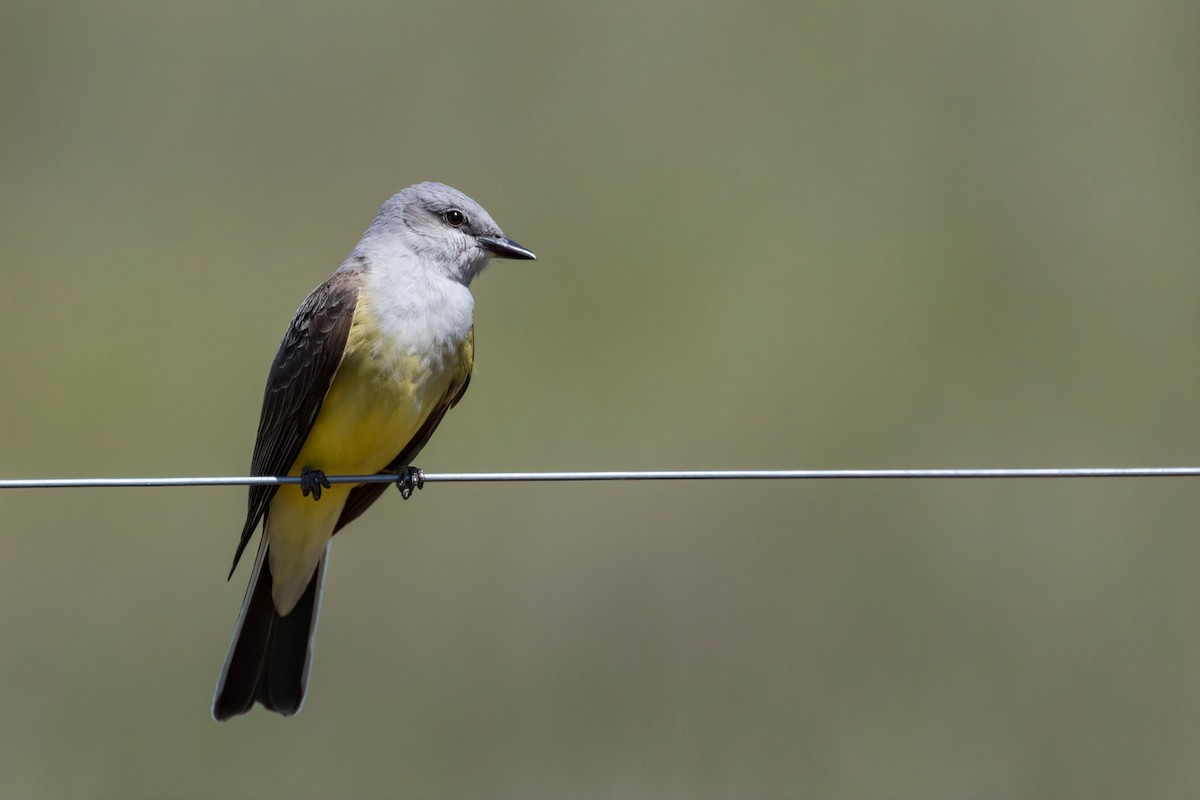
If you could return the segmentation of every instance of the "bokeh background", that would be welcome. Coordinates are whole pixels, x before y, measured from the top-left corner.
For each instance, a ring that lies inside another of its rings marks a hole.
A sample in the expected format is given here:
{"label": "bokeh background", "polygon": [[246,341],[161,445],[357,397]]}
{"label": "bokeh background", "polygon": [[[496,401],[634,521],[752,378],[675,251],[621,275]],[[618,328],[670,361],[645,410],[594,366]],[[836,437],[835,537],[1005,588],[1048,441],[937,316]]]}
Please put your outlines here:
{"label": "bokeh background", "polygon": [[[441,179],[474,195],[539,261],[496,264],[476,282],[478,363],[471,389],[418,462],[428,471],[660,468],[826,468],[1188,465],[1200,459],[1200,8],[1186,2],[511,3],[2,3],[0,10],[0,472],[4,477],[244,474],[268,365],[293,309],[345,256],[387,195],[416,180]],[[335,543],[309,702],[291,721],[260,712],[220,725],[208,705],[248,574],[224,581],[245,508],[243,488],[0,492],[0,795],[25,798],[322,797],[1195,797],[1200,795],[1200,487],[1194,479],[1112,481],[683,483],[431,486],[408,504],[392,493]]]}

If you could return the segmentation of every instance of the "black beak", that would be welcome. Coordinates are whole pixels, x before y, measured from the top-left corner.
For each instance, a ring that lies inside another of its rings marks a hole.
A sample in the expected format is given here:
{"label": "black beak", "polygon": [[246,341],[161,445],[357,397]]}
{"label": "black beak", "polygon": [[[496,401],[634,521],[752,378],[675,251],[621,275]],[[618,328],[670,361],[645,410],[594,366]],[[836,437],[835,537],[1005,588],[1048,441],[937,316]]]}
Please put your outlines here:
{"label": "black beak", "polygon": [[536,254],[512,240],[502,235],[497,236],[483,235],[477,238],[480,245],[491,252],[497,257],[502,258],[524,260],[536,260]]}

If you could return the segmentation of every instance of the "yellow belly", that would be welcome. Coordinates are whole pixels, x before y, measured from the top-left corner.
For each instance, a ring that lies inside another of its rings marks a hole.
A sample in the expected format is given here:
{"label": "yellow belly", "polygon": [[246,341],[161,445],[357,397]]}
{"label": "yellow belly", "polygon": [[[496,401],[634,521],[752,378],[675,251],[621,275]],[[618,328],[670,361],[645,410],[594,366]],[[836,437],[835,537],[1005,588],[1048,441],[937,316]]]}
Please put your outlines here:
{"label": "yellow belly", "polygon": [[[436,352],[416,356],[385,340],[361,297],[343,358],[312,429],[288,474],[296,477],[307,466],[330,475],[375,473],[385,468],[421,428],[431,411],[443,400],[451,386],[461,382],[470,371],[471,339]],[[303,496],[298,485],[281,486],[270,504],[267,531],[275,606],[282,615],[288,613],[301,595],[320,560],[353,485],[337,484],[323,491],[319,502]]]}

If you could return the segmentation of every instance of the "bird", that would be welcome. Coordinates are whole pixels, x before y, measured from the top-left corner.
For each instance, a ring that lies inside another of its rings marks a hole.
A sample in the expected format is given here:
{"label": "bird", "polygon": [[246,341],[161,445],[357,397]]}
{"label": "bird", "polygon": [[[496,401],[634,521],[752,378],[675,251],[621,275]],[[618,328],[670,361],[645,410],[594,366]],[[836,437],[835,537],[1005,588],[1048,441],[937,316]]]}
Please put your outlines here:
{"label": "bird", "polygon": [[302,302],[287,328],[269,371],[251,463],[252,476],[299,476],[299,484],[250,486],[246,518],[230,571],[230,578],[260,523],[263,530],[250,580],[212,702],[212,715],[219,722],[250,711],[255,702],[286,717],[299,713],[305,700],[329,548],[333,535],[358,517],[385,492],[388,483],[330,484],[327,475],[395,474],[405,500],[423,483],[423,475],[411,463],[468,388],[474,361],[474,298],[468,286],[493,258],[533,260],[536,254],[509,238],[481,205],[460,191],[438,182],[423,182],[405,188],[387,200],[346,260]]}

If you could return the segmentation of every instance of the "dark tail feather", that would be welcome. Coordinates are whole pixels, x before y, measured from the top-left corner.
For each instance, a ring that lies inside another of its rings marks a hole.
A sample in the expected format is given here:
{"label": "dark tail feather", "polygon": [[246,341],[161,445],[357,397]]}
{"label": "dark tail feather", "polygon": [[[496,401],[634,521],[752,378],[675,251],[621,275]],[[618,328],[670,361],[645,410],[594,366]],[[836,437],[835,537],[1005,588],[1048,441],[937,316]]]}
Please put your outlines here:
{"label": "dark tail feather", "polygon": [[281,617],[272,611],[274,623],[255,698],[267,709],[289,716],[298,712],[303,704],[307,687],[326,561],[323,557],[307,587],[294,608],[287,616]]}
{"label": "dark tail feather", "polygon": [[277,615],[272,598],[272,580],[266,556],[267,547],[265,541],[260,547],[251,584],[248,588],[229,653],[219,679],[213,702],[212,713],[216,720],[222,721],[249,711],[256,700],[268,709],[289,716],[298,712],[303,704],[308,680],[328,551],[322,559],[310,583],[292,611],[286,616]]}

